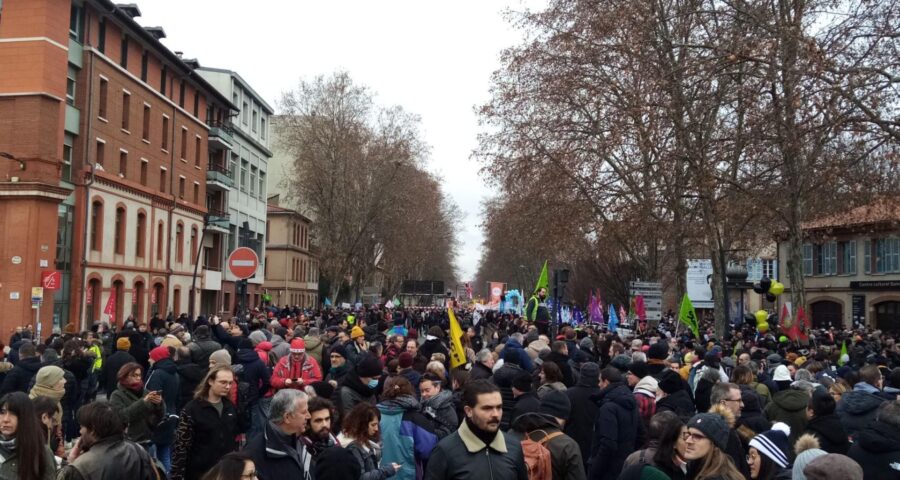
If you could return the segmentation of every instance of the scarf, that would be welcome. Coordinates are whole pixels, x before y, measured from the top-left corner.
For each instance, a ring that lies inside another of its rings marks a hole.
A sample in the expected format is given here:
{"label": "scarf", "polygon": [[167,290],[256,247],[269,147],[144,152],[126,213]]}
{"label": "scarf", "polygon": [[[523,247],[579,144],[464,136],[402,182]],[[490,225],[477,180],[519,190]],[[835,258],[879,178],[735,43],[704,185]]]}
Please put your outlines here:
{"label": "scarf", "polygon": [[4,461],[10,457],[15,454],[16,448],[16,437],[11,438],[5,437],[7,436],[0,435],[0,456]]}
{"label": "scarf", "polygon": [[129,383],[125,383],[123,380],[118,383],[127,390],[129,390],[135,393],[139,396],[142,394],[144,389],[143,382],[139,381]]}
{"label": "scarf", "polygon": [[486,446],[491,444],[499,433],[499,430],[495,432],[490,432],[481,429],[476,425],[467,417],[465,421],[468,427],[474,435],[482,441]]}
{"label": "scarf", "polygon": [[52,388],[37,384],[35,384],[32,388],[29,394],[29,398],[33,400],[39,396],[43,396],[53,399],[57,404],[57,410],[53,417],[58,426],[62,421],[62,407],[60,403],[61,400],[65,394],[65,388],[58,389]]}

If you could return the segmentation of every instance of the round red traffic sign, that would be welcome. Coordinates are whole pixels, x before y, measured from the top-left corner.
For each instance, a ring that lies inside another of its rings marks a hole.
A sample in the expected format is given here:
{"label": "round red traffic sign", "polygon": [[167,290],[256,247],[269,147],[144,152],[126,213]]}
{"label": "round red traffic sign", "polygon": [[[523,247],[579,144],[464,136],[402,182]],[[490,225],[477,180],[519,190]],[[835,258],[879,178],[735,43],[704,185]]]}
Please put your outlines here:
{"label": "round red traffic sign", "polygon": [[229,270],[233,275],[239,279],[245,279],[254,276],[259,265],[259,260],[257,255],[254,250],[246,247],[240,247],[231,252],[227,262]]}

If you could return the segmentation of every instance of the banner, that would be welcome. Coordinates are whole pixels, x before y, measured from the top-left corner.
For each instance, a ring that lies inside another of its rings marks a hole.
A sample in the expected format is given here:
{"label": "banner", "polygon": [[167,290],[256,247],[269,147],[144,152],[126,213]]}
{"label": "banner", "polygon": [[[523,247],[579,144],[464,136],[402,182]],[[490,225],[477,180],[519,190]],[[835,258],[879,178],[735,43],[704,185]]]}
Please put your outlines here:
{"label": "banner", "polygon": [[85,304],[90,306],[93,302],[93,287],[92,285],[88,285],[86,289],[86,295]]}
{"label": "banner", "polygon": [[614,305],[610,304],[609,307],[609,318],[608,327],[609,331],[614,333],[617,331],[619,322]]}
{"label": "banner", "polygon": [[533,293],[537,293],[541,288],[549,289],[548,262],[545,260],[543,267]]}
{"label": "banner", "polygon": [[488,306],[493,309],[499,309],[503,292],[504,287],[504,283],[500,282],[489,282],[489,299]]}
{"label": "banner", "polygon": [[680,309],[679,316],[679,321],[687,326],[694,334],[697,339],[700,339],[698,321],[694,307],[687,293],[686,293],[683,298]]}
{"label": "banner", "polygon": [[135,305],[138,303],[138,297],[137,290],[136,288],[132,288],[131,292],[132,298],[132,304]]}
{"label": "banner", "polygon": [[455,368],[466,364],[467,360],[464,348],[462,347],[461,340],[463,332],[456,318],[452,308],[448,308],[450,340],[450,360],[451,370]]}
{"label": "banner", "polygon": [[115,322],[116,304],[116,289],[114,288],[110,290],[110,296],[106,305],[104,309],[103,313],[109,315],[111,323]]}
{"label": "banner", "polygon": [[694,259],[687,261],[688,265],[686,275],[686,286],[687,294],[694,307],[699,308],[713,308],[713,303],[712,292],[710,284],[711,277],[713,273],[712,261],[708,259]]}

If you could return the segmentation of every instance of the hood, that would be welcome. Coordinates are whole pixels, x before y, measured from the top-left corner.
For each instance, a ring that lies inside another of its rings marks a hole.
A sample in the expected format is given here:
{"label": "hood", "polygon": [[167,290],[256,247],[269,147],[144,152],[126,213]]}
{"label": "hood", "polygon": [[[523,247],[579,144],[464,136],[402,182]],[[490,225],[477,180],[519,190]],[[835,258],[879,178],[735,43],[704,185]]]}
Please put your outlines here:
{"label": "hood", "polygon": [[709,413],[713,413],[718,415],[722,417],[725,421],[729,428],[734,428],[736,424],[736,419],[732,411],[726,407],[720,404],[716,404],[709,409]]}
{"label": "hood", "polygon": [[508,348],[512,348],[522,350],[524,350],[522,344],[517,341],[513,339],[509,339],[506,343],[506,345],[504,349]]}
{"label": "hood", "polygon": [[303,339],[305,343],[305,348],[308,350],[314,350],[318,348],[322,343],[320,336],[312,336],[306,335]]}
{"label": "hood", "polygon": [[272,335],[271,342],[272,346],[275,347],[284,343],[285,343],[284,339],[281,337],[277,335]]}
{"label": "hood", "polygon": [[843,405],[842,412],[854,415],[863,415],[879,407],[884,401],[884,399],[873,394],[858,390],[855,390],[844,394],[841,398],[841,402]]}
{"label": "hood", "polygon": [[806,391],[789,389],[775,394],[772,401],[779,407],[790,412],[794,412],[807,409],[809,399],[809,395]]}
{"label": "hood", "polygon": [[744,404],[741,417],[744,418],[746,413],[748,416],[755,416],[762,413],[762,406],[760,400],[760,395],[754,390],[748,386],[744,385],[741,385],[742,400]]}
{"label": "hood", "polygon": [[874,422],[871,426],[865,429],[856,435],[856,439],[859,445],[868,452],[879,453],[894,452],[900,450],[900,432],[881,422]]}
{"label": "hood", "polygon": [[266,341],[261,341],[255,348],[257,351],[270,352],[273,346],[271,342]]}
{"label": "hood", "polygon": [[422,400],[422,405],[426,407],[430,407],[436,410],[440,409],[448,405],[448,404],[452,405],[453,397],[451,391],[443,390],[435,396],[427,400]]}
{"label": "hood", "polygon": [[631,391],[622,382],[610,385],[601,391],[596,397],[597,405],[603,405],[604,403],[611,402],[627,410],[633,410],[637,408],[637,403]]}
{"label": "hood", "polygon": [[[552,433],[559,430],[559,425],[555,418],[549,415],[532,412],[528,412],[518,416],[513,421],[511,425],[511,429],[521,433],[533,432],[537,430],[542,430],[547,434]],[[538,441],[543,436],[539,434]]]}
{"label": "hood", "polygon": [[636,392],[640,391],[645,392],[651,395],[655,395],[657,391],[658,387],[658,380],[651,376],[647,376],[643,378],[635,385],[634,390]]}
{"label": "hood", "polygon": [[412,396],[402,396],[397,398],[386,400],[378,404],[377,407],[383,414],[390,415],[397,415],[409,410],[413,411],[418,410],[420,405],[418,400]]}
{"label": "hood", "polygon": [[250,349],[242,349],[237,352],[235,357],[237,362],[245,365],[251,363],[255,361],[260,361],[259,356],[256,350]]}
{"label": "hood", "polygon": [[174,361],[170,358],[166,358],[154,363],[150,370],[161,370],[173,374],[177,373],[177,366]]}
{"label": "hood", "polygon": [[40,358],[36,357],[30,357],[28,358],[20,359],[16,366],[17,366],[27,371],[35,373],[41,368],[42,364]]}

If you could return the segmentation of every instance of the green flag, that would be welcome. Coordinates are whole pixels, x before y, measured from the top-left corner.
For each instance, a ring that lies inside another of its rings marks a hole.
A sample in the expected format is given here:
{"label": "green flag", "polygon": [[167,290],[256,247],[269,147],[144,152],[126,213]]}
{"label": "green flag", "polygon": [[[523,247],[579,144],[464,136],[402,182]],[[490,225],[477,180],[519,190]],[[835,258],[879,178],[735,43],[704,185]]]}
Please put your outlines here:
{"label": "green flag", "polygon": [[838,362],[839,366],[842,366],[846,363],[843,359],[844,355],[847,355],[846,339],[842,343],[842,347],[840,353],[841,355]]}
{"label": "green flag", "polygon": [[548,262],[545,260],[541,273],[534,290],[534,293],[537,293],[542,287],[549,290],[548,271]]}
{"label": "green flag", "polygon": [[695,310],[687,294],[685,294],[681,304],[679,316],[679,321],[686,325],[694,334],[696,338],[700,339],[698,323]]}

